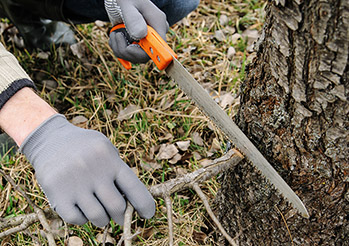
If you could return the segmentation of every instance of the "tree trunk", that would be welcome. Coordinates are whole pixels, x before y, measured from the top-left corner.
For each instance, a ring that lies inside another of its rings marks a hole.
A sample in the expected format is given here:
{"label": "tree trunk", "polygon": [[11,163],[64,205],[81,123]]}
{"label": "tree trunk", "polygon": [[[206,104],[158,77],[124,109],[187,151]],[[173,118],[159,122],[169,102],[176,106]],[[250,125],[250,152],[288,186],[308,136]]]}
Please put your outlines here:
{"label": "tree trunk", "polygon": [[349,0],[332,0],[326,1],[276,0],[267,4],[264,30],[257,44],[257,56],[248,68],[246,79],[241,88],[241,106],[235,121],[260,150],[284,179],[299,196],[309,211],[310,219],[304,219],[282,199],[282,196],[265,181],[247,161],[225,173],[221,179],[222,187],[216,198],[217,212],[222,223],[232,237],[236,237],[240,245],[348,245],[349,239],[348,215],[349,211],[349,194],[348,190],[349,172],[348,162],[349,156],[349,105],[348,101],[349,85],[348,47],[349,43]]}

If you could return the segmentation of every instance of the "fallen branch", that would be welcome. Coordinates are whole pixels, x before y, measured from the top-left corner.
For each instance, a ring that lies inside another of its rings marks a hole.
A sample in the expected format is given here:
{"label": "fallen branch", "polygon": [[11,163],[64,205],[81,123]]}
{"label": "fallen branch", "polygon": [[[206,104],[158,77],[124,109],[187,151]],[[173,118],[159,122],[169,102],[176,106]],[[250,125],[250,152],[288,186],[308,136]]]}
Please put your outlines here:
{"label": "fallen branch", "polygon": [[126,226],[124,226],[124,245],[126,246],[130,246],[132,245],[132,241],[131,226],[127,226],[133,224],[132,223],[132,217],[134,210],[133,206],[128,202],[127,201],[127,206],[125,214],[124,223]]}
{"label": "fallen branch", "polygon": [[[206,197],[200,188],[198,184],[208,180],[212,178],[221,173],[229,168],[234,166],[238,164],[244,157],[236,150],[232,149],[223,156],[219,158],[214,160],[211,164],[203,168],[201,168],[191,173],[185,175],[165,182],[151,187],[150,190],[151,194],[155,197],[162,197],[165,201],[166,206],[167,210],[167,214],[169,233],[169,245],[173,246],[173,233],[172,210],[172,206],[170,198],[171,194],[190,188],[194,189],[200,198],[203,202],[206,209],[209,215],[216,225],[222,234],[227,240],[233,246],[237,245],[233,239],[229,235],[225,230],[222,225],[214,214],[208,202]],[[131,227],[131,225],[125,223],[124,227],[125,226]]]}
{"label": "fallen branch", "polygon": [[[19,215],[15,217],[12,217],[7,219],[3,219],[0,224],[0,230],[6,229],[7,228],[11,228],[3,232],[0,232],[0,238],[2,238],[10,235],[15,233],[23,231],[33,224],[40,221],[38,214],[36,212],[32,213],[23,215]],[[44,209],[43,212],[46,218],[51,220],[52,219],[56,219],[60,218],[57,213],[50,209]]]}
{"label": "fallen branch", "polygon": [[205,208],[206,208],[207,212],[220,231],[222,234],[231,245],[236,246],[237,246],[234,239],[230,237],[230,236],[225,230],[222,225],[214,214],[205,195],[197,183],[194,183],[192,187],[200,198],[204,204]]}
{"label": "fallen branch", "polygon": [[105,226],[103,234],[103,237],[102,246],[105,246],[107,238],[109,227],[110,229],[110,224],[106,225],[108,226]]}
{"label": "fallen branch", "polygon": [[169,196],[165,196],[164,199],[166,207],[167,213],[168,226],[169,230],[169,246],[173,246],[174,244],[173,226],[173,222],[172,207],[172,202],[170,196],[168,195]]}
{"label": "fallen branch", "polygon": [[6,219],[2,222],[0,224],[0,229],[11,228],[3,232],[0,232],[0,238],[2,238],[18,232],[24,231],[26,229],[31,225],[36,222],[39,221],[38,217],[36,213],[32,213],[32,214],[23,215],[15,217],[10,219]]}
{"label": "fallen branch", "polygon": [[193,183],[201,183],[210,179],[221,173],[229,168],[234,166],[238,164],[243,158],[242,154],[233,148],[232,150],[228,151],[225,155],[217,159],[213,160],[211,164],[205,167],[199,169],[193,172],[174,179],[169,180],[163,183],[150,187],[149,192],[155,197],[160,197],[164,198],[165,195],[169,195],[186,189],[191,188]]}
{"label": "fallen branch", "polygon": [[[194,189],[203,202],[208,213],[222,234],[231,245],[236,245],[233,240],[225,230],[214,214],[210,206],[206,197],[199,187],[199,184],[216,176],[229,168],[238,164],[244,157],[235,149],[229,151],[223,156],[217,159],[213,160],[211,164],[205,167],[177,178],[169,180],[163,183],[150,187],[149,190],[154,198],[160,197],[164,199],[167,211],[167,215],[169,232],[169,245],[173,246],[174,242],[173,227],[171,194],[190,188]],[[2,220],[0,222],[0,230],[8,228],[11,228],[0,233],[0,238],[19,232],[24,230],[34,223],[40,221],[43,227],[50,246],[56,245],[55,243],[53,234],[47,221],[47,219],[58,218],[58,215],[50,209],[42,210],[35,205],[28,197],[24,191],[0,168],[0,172],[8,181],[28,202],[34,209],[34,213],[24,215],[20,215],[16,217]],[[140,232],[138,231],[134,234],[132,234],[131,227],[134,209],[128,202],[125,214],[124,229],[124,233],[118,244],[121,245],[123,241],[125,246],[131,246],[133,238],[137,236]]]}
{"label": "fallen branch", "polygon": [[[26,200],[30,206],[32,206],[37,217],[37,218],[41,223],[45,232],[48,242],[49,246],[56,246],[56,245],[53,234],[52,235],[51,229],[47,221],[46,215],[45,215],[44,211],[34,204],[24,191],[14,182],[12,178],[8,175],[1,169],[0,170],[0,174],[13,186],[15,190],[21,194]],[[13,229],[15,229],[11,231],[18,231],[20,229],[24,230],[34,223],[35,222],[32,222],[34,218],[32,215],[30,220],[28,217],[25,217],[22,223],[16,227],[5,231],[4,232],[0,234],[0,238],[2,237],[1,234],[4,236],[12,234],[13,233],[8,233]],[[12,223],[9,221],[1,223],[0,222],[0,227],[1,229],[3,223],[7,225]]]}

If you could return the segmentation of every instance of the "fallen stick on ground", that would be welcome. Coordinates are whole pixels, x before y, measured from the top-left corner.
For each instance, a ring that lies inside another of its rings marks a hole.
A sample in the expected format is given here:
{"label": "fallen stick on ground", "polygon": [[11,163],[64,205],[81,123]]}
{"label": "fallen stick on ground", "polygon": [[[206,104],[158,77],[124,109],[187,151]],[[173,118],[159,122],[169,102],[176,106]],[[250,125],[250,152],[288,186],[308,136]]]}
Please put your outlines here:
{"label": "fallen stick on ground", "polygon": [[[163,198],[165,202],[167,211],[168,226],[169,230],[169,245],[174,246],[173,224],[172,219],[172,204],[170,198],[171,194],[187,189],[192,188],[197,192],[200,198],[203,202],[207,210],[210,217],[215,223],[222,234],[227,240],[231,245],[236,245],[235,240],[230,237],[216,217],[213,213],[209,205],[205,196],[202,192],[198,185],[199,184],[212,178],[221,173],[229,168],[234,166],[238,164],[243,158],[242,154],[236,150],[232,149],[223,156],[217,159],[213,160],[211,164],[207,166],[177,178],[172,179],[160,184],[153,186],[149,188],[150,193],[152,194],[154,198],[159,197]],[[128,232],[130,229],[132,220],[125,221],[124,227]]]}
{"label": "fallen stick on ground", "polygon": [[[7,236],[19,230],[24,230],[32,224],[34,223],[34,219],[40,221],[43,227],[49,246],[56,246],[55,240],[45,214],[44,211],[34,204],[22,189],[14,182],[12,178],[8,175],[1,169],[0,170],[0,174],[13,186],[16,191],[20,193],[33,208],[34,209],[34,213],[23,217],[24,218],[23,222],[15,227],[0,233],[0,238]],[[8,228],[8,225],[14,224],[16,223],[12,222],[9,218],[9,220],[5,220],[5,222],[0,223],[0,228],[5,227],[3,228]]]}
{"label": "fallen stick on ground", "polygon": [[[244,158],[237,150],[233,149],[228,151],[225,155],[217,159],[213,160],[211,164],[195,171],[151,187],[148,189],[154,198],[160,197],[164,199],[167,211],[167,215],[169,232],[169,245],[174,246],[173,224],[172,217],[172,209],[171,194],[190,188],[195,190],[200,198],[202,200],[209,215],[223,235],[231,245],[236,245],[235,240],[230,237],[213,213],[204,194],[199,187],[200,184],[216,176],[229,168],[238,164]],[[15,184],[11,177],[6,174],[1,168],[0,172],[7,180],[28,202],[34,209],[34,213],[19,216],[0,220],[0,230],[10,228],[0,233],[0,238],[22,231],[23,231],[35,222],[40,222],[43,226],[50,246],[56,245],[49,225],[47,219],[57,218],[59,216],[50,209],[43,210],[39,208],[32,202],[21,188]],[[128,246],[132,245],[132,240],[141,232],[137,231],[133,235],[131,230],[132,218],[134,211],[133,207],[128,203],[127,209],[125,214],[124,233],[118,245],[124,241],[124,245]]]}

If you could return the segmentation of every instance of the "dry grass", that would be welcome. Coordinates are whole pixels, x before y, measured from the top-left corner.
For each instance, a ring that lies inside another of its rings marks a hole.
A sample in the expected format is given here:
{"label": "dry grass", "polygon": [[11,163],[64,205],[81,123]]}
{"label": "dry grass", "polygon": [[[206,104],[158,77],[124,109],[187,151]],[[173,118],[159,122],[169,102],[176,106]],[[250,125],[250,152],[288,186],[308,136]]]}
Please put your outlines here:
{"label": "dry grass", "polygon": [[[216,158],[225,151],[225,138],[203,116],[191,102],[163,72],[159,72],[151,62],[134,66],[132,70],[127,71],[120,67],[107,43],[108,38],[106,33],[108,25],[87,24],[76,26],[77,38],[81,40],[82,58],[73,55],[69,47],[53,49],[47,59],[42,59],[39,51],[29,52],[14,45],[4,33],[2,37],[8,47],[37,84],[40,93],[52,106],[72,120],[79,116],[85,116],[87,121],[77,124],[81,127],[93,129],[103,132],[118,148],[122,157],[138,174],[145,184],[154,185],[172,178],[181,173],[195,170],[203,164],[202,160]],[[254,55],[246,51],[247,41],[242,39],[235,42],[232,38],[234,32],[241,33],[246,29],[261,29],[263,16],[262,2],[247,0],[227,1],[223,0],[201,1],[200,7],[183,21],[172,28],[168,35],[168,42],[179,56],[178,58],[199,82],[219,97],[227,93],[236,98],[226,105],[225,110],[232,116],[238,105],[238,87],[244,76],[244,66]],[[216,245],[214,227],[206,216],[203,204],[194,192],[187,191],[173,195],[175,245]],[[47,200],[39,188],[30,165],[22,155],[7,158],[2,168],[23,188],[37,205],[43,208],[48,206]],[[138,228],[144,228],[145,234],[137,239],[137,245],[167,245],[167,225],[164,201],[158,199],[157,204],[157,212],[153,219],[145,220],[135,218],[134,226]],[[0,219],[32,212],[25,200],[0,177]],[[154,161],[161,165],[148,169],[141,163],[153,161],[160,145],[173,143],[191,139],[189,150],[180,152],[182,159],[173,165],[168,160]],[[41,225],[37,223],[24,232],[2,239],[1,245],[45,245],[45,240],[40,233]],[[97,235],[103,231],[90,224],[82,226],[69,226],[71,235],[76,235],[84,241],[84,245],[98,245]],[[207,196],[213,200],[219,185],[214,178],[202,187]],[[138,108],[130,119],[118,120],[119,112],[131,104]],[[121,229],[118,225],[111,224],[111,235],[117,242],[120,237]],[[216,30],[224,30],[226,39],[219,41],[214,38]],[[198,133],[205,145],[196,144],[192,139],[193,133]],[[235,47],[236,53],[232,59],[226,58],[229,46]],[[226,26],[220,25],[219,18],[224,14],[230,19]],[[48,88],[45,80],[55,81],[58,86],[53,89]],[[64,245],[65,239],[61,238],[57,240],[58,245]]]}

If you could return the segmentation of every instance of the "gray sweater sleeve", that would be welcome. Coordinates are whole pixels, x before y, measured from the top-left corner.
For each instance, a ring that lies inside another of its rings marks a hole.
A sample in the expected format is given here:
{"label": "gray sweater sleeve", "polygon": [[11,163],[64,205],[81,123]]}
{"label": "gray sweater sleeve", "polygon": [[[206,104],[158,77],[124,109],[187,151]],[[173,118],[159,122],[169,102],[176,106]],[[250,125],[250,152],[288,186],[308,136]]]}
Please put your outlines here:
{"label": "gray sweater sleeve", "polygon": [[4,46],[0,42],[0,110],[3,106],[16,92],[25,87],[35,88],[35,86],[28,75],[23,69],[20,65],[15,57],[11,53],[6,50]]}

